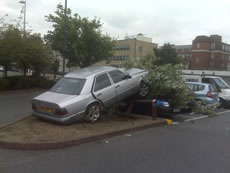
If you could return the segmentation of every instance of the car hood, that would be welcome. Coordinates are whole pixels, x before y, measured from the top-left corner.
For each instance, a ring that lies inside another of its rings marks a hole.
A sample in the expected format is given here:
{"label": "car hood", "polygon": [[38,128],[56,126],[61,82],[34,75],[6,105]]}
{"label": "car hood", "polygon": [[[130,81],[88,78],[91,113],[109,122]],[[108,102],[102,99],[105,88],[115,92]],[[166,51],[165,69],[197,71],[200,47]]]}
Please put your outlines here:
{"label": "car hood", "polygon": [[137,68],[133,68],[126,70],[127,73],[132,76],[139,73],[146,72],[145,70]]}
{"label": "car hood", "polygon": [[33,100],[35,100],[47,102],[56,104],[60,104],[75,98],[79,96],[75,95],[68,95],[59,93],[49,92],[50,91],[46,92],[32,99]]}

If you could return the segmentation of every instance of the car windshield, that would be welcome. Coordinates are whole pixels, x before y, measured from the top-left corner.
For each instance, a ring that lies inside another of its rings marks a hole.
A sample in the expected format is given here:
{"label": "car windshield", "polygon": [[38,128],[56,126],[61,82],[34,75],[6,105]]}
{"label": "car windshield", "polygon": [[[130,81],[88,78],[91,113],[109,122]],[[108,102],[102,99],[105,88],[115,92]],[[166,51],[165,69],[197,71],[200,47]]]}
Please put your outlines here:
{"label": "car windshield", "polygon": [[214,80],[218,86],[222,89],[229,89],[229,86],[222,80],[218,78],[214,78]]}
{"label": "car windshield", "polygon": [[84,85],[86,80],[84,79],[71,78],[67,78],[63,77],[65,78],[60,79],[51,89],[50,91],[52,92],[64,94],[73,95],[79,95]]}

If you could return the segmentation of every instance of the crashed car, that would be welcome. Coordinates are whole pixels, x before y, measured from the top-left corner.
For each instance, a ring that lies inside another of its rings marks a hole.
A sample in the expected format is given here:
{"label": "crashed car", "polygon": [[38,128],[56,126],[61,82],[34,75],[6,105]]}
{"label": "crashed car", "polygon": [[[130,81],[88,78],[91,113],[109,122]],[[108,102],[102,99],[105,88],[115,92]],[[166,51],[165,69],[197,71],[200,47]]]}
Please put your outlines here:
{"label": "crashed car", "polygon": [[32,115],[37,117],[41,119],[48,120],[59,123],[63,124],[67,124],[72,123],[83,118],[90,122],[94,122],[100,117],[102,109],[127,98],[133,95],[137,94],[141,97],[145,97],[148,93],[148,87],[143,80],[143,77],[148,73],[142,69],[134,68],[126,71],[126,70],[114,67],[106,66],[91,66],[93,67],[84,68],[79,70],[75,72],[68,73],[53,86],[49,91],[42,94],[32,99],[32,107],[33,111]]}

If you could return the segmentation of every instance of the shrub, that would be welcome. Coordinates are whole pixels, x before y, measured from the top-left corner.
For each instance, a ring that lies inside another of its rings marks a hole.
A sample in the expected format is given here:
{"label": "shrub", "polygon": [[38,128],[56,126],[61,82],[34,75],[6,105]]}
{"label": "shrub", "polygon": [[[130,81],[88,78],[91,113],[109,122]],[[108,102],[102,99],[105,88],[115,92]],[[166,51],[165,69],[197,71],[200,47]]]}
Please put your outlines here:
{"label": "shrub", "polygon": [[176,108],[180,108],[185,106],[189,93],[188,87],[181,77],[182,73],[183,65],[179,64],[176,65],[168,64],[163,65],[159,66],[154,65],[154,63],[156,59],[157,58],[153,55],[151,56],[149,55],[133,62],[126,62],[124,67],[130,68],[131,67],[136,67],[144,69],[148,71],[148,74],[144,77],[145,82],[149,85],[150,91],[150,96],[153,98],[161,98],[165,99],[170,100],[173,107]]}
{"label": "shrub", "polygon": [[7,90],[18,89],[22,89],[37,88],[50,89],[55,83],[55,81],[49,80],[48,80],[44,77],[30,77],[14,76],[15,77],[10,77],[2,79],[0,79],[0,91]]}

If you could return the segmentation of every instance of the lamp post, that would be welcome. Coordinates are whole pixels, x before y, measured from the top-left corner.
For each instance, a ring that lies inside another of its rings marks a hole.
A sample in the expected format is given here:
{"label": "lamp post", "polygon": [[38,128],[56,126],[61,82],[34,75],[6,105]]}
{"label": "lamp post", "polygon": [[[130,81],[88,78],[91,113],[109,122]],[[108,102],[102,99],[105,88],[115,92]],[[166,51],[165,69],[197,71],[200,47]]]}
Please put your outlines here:
{"label": "lamp post", "polygon": [[25,35],[25,31],[26,27],[25,29],[26,21],[26,0],[20,0],[19,3],[24,4],[24,24],[23,22],[24,26],[24,37]]}
{"label": "lamp post", "polygon": [[63,77],[65,74],[65,62],[67,54],[67,0],[65,0],[65,9],[64,14],[65,12],[64,25],[64,50],[63,65]]}

